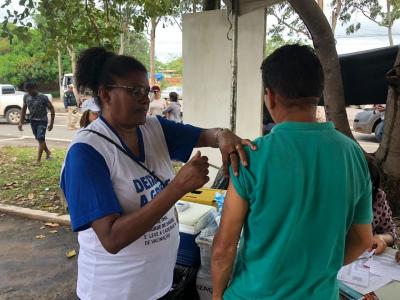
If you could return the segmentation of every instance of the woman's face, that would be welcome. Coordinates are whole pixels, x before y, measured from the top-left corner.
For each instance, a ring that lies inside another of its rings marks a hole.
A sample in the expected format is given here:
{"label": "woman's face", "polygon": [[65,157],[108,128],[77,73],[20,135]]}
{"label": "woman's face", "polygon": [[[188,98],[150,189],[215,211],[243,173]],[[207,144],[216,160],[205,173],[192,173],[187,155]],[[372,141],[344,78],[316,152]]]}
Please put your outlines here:
{"label": "woman's face", "polygon": [[132,128],[145,123],[150,101],[148,93],[150,88],[146,72],[132,72],[124,78],[115,78],[115,84],[107,89],[102,89],[100,92],[100,96],[104,104],[103,113],[104,117],[109,120],[114,124],[126,128]]}

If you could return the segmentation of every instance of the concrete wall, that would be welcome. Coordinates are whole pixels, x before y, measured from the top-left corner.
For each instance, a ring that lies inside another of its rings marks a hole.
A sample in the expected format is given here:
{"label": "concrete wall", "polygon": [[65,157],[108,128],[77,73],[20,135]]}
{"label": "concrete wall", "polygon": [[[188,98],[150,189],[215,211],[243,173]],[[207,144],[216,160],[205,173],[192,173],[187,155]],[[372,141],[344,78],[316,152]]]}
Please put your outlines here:
{"label": "concrete wall", "polygon": [[264,56],[265,34],[266,27],[265,18],[265,9],[259,9],[239,17],[238,48],[238,93],[237,98],[236,131],[239,136],[253,139],[261,135],[262,131],[262,118],[263,104],[262,81],[260,67]]}
{"label": "concrete wall", "polygon": [[[217,10],[185,15],[183,19],[183,57],[184,61],[183,78],[183,84],[185,97],[184,102],[184,122],[205,128],[220,127],[230,127],[230,106],[231,84],[232,77],[230,64],[232,47],[232,42],[226,38],[230,25],[227,18],[226,11]],[[238,83],[237,123],[236,124],[237,132],[240,136],[253,139],[261,134],[262,109],[261,84],[261,74],[259,69],[263,56],[265,37],[265,11],[263,9],[254,11],[239,18]],[[220,166],[221,162],[219,150],[211,149],[205,149],[201,152],[208,155],[212,164]],[[212,172],[211,177],[216,173]]]}

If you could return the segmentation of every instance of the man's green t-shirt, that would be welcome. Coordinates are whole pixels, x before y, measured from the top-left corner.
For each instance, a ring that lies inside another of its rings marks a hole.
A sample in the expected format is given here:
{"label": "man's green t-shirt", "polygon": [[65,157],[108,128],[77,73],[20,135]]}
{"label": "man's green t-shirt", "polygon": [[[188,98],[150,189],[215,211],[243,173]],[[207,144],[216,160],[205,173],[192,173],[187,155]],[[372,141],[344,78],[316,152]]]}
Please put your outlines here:
{"label": "man's green t-shirt", "polygon": [[239,177],[231,176],[232,182],[237,192],[249,205],[232,280],[224,295],[224,299],[270,299],[283,300],[294,299],[323,300],[338,299],[337,273],[344,260],[345,238],[348,230],[352,224],[371,224],[372,218],[371,183],[367,164],[361,148],[348,137],[335,130],[333,123],[314,123],[286,122],[275,126],[270,134],[254,141],[259,150],[254,151],[246,150],[249,161],[249,168],[240,167]]}

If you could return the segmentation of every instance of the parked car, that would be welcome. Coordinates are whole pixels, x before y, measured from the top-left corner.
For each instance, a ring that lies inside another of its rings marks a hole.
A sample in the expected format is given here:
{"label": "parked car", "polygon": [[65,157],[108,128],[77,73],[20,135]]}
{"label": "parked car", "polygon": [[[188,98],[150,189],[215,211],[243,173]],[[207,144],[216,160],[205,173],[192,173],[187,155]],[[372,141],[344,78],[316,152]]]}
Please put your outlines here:
{"label": "parked car", "polygon": [[168,87],[162,90],[161,95],[162,98],[167,99],[169,98],[169,93],[172,92],[176,92],[178,94],[178,98],[181,99],[183,98],[183,88],[181,87],[175,86],[171,86],[173,87]]}
{"label": "parked car", "polygon": [[[356,114],[353,124],[353,130],[360,133],[369,134],[375,133],[376,136],[376,134],[378,126],[382,121],[382,117],[384,116],[384,112],[380,112],[372,108],[368,108]],[[379,141],[379,138],[376,139]]]}
{"label": "parked car", "polygon": [[[8,123],[15,125],[19,123],[21,118],[21,111],[23,104],[23,99],[25,92],[17,91],[13,85],[9,84],[0,84],[0,118],[5,118]],[[49,99],[52,102],[53,99],[51,94],[45,94]],[[27,110],[27,119],[29,119],[29,110]]]}

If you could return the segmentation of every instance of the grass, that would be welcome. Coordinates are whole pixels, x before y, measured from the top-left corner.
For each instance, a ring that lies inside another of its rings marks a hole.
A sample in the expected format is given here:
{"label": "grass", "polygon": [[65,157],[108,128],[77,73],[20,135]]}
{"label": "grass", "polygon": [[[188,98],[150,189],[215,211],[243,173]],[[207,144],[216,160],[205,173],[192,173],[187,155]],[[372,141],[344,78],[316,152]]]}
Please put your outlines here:
{"label": "grass", "polygon": [[60,172],[66,149],[51,149],[53,160],[42,160],[41,165],[33,165],[36,159],[37,151],[36,147],[21,147],[5,146],[0,148],[0,203],[48,211],[58,213],[66,213],[65,206],[60,200],[59,185]]}

